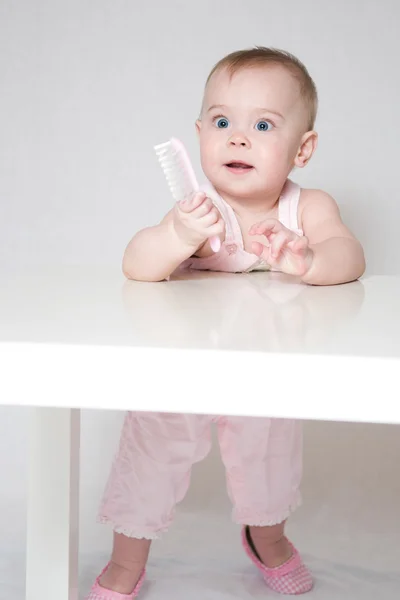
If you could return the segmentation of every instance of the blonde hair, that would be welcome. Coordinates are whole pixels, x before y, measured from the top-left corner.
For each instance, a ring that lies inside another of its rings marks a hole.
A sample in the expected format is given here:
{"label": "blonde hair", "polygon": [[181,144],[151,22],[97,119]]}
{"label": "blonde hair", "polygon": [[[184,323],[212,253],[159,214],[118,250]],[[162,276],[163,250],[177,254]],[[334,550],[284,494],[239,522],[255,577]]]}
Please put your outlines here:
{"label": "blonde hair", "polygon": [[289,52],[278,49],[259,46],[255,46],[254,48],[236,51],[224,57],[214,65],[207,79],[206,88],[212,76],[217,72],[226,69],[231,77],[236,73],[244,68],[273,65],[280,65],[287,69],[299,84],[301,96],[307,107],[308,111],[308,117],[307,124],[308,130],[313,130],[317,114],[318,104],[318,96],[315,84],[304,64],[297,58]]}

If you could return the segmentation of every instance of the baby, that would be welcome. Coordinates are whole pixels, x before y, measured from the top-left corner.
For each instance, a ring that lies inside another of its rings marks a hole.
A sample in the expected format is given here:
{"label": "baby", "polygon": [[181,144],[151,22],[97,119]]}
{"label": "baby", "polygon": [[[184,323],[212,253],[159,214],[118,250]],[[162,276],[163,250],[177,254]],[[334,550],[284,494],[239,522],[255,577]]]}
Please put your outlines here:
{"label": "baby", "polygon": [[[123,261],[123,270],[128,280],[163,281],[179,268],[235,272],[274,270],[297,276],[307,285],[331,285],[353,281],[363,275],[365,264],[363,249],[341,219],[337,204],[329,194],[317,189],[303,189],[288,178],[293,169],[306,167],[317,146],[317,134],[314,130],[317,107],[317,91],[305,66],[291,54],[279,50],[258,47],[229,54],[215,65],[208,78],[196,130],[200,141],[201,163],[208,182],[199,193],[173,207],[160,224],[138,232],[127,246]],[[138,596],[144,577],[151,541],[167,530],[172,521],[175,507],[187,493],[192,465],[205,457],[210,449],[210,426],[216,422],[222,459],[226,468],[228,492],[233,504],[233,520],[242,527],[242,544],[248,556],[261,573],[268,587],[283,594],[300,594],[312,589],[313,581],[297,550],[285,535],[285,521],[299,504],[302,466],[302,434],[300,422],[288,419],[145,413],[130,412],[125,419],[120,444],[101,506],[99,520],[114,527],[114,544],[111,559],[94,584],[87,600],[128,600]],[[221,248],[216,254],[210,247],[209,238],[220,236]]]}

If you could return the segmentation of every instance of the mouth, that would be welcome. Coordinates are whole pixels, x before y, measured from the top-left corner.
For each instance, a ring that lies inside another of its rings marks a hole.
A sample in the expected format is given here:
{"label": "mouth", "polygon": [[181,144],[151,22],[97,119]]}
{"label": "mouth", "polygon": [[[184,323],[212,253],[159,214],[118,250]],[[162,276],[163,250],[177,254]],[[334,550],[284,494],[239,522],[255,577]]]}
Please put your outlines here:
{"label": "mouth", "polygon": [[254,167],[251,165],[242,161],[232,161],[234,162],[227,163],[224,165],[229,171],[237,173],[242,173],[251,171]]}

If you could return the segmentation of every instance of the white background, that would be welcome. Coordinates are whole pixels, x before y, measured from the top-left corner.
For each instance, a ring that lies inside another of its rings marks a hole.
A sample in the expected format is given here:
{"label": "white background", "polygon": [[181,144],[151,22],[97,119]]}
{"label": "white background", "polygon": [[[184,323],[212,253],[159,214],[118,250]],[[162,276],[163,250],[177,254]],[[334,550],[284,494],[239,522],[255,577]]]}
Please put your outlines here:
{"label": "white background", "polygon": [[[147,1],[97,0],[0,0],[0,270],[51,264],[112,265],[119,269],[124,247],[136,230],[159,220],[172,204],[152,147],[173,135],[185,141],[200,176],[197,142],[194,129],[204,82],[214,62],[230,51],[258,44],[285,48],[305,62],[319,89],[320,109],[317,126],[320,136],[319,149],[307,169],[293,176],[303,186],[323,188],[338,199],[344,218],[365,245],[369,274],[399,274],[398,224],[400,220],[397,172],[400,113],[398,107],[400,72],[398,65],[400,4],[395,0],[366,1],[258,0]],[[397,509],[400,489],[397,459],[400,449],[399,430],[395,427],[315,423],[306,425],[305,504],[292,521],[306,553],[339,563],[398,572],[399,513]],[[121,414],[88,412],[83,417],[81,540],[82,553],[107,553],[110,533],[95,524],[96,510],[118,438]],[[0,413],[0,548],[23,549],[25,498],[27,411],[1,408]],[[189,512],[203,510],[230,517],[217,450],[210,458],[196,469],[193,486],[183,508]]]}

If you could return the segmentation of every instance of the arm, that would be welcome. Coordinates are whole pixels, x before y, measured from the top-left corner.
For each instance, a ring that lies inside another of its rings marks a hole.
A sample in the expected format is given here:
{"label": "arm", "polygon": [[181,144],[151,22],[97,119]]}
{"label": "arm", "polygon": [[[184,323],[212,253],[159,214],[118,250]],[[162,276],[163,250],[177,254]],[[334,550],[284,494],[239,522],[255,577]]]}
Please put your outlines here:
{"label": "arm", "polygon": [[129,243],[124,254],[122,267],[124,275],[129,279],[154,282],[164,280],[185,260],[191,256],[196,249],[184,244],[177,235],[173,225],[172,212],[171,210],[159,225],[143,229],[136,234]]}
{"label": "arm", "polygon": [[198,251],[211,236],[224,234],[224,221],[210,199],[202,192],[198,192],[191,198],[176,204],[159,225],[141,230],[135,235],[126,248],[123,260],[123,272],[128,279],[156,282],[166,279],[184,261]]}
{"label": "arm", "polygon": [[303,282],[312,285],[332,285],[350,282],[356,280],[364,273],[365,267],[364,252],[360,244],[346,226],[342,222],[337,204],[328,194],[317,190],[304,190],[300,199],[299,214],[299,219],[304,235],[300,236],[287,228],[277,219],[267,219],[251,226],[249,230],[250,235],[265,236],[267,244],[256,241],[252,243],[253,253],[265,259],[268,264],[287,274],[299,276]]}
{"label": "arm", "polygon": [[300,215],[300,219],[304,233],[308,239],[313,258],[309,269],[302,278],[305,283],[316,285],[331,285],[349,282],[358,279],[365,271],[365,260],[362,246],[341,220],[339,209],[333,198],[327,193],[317,190],[306,190],[303,205]]}

